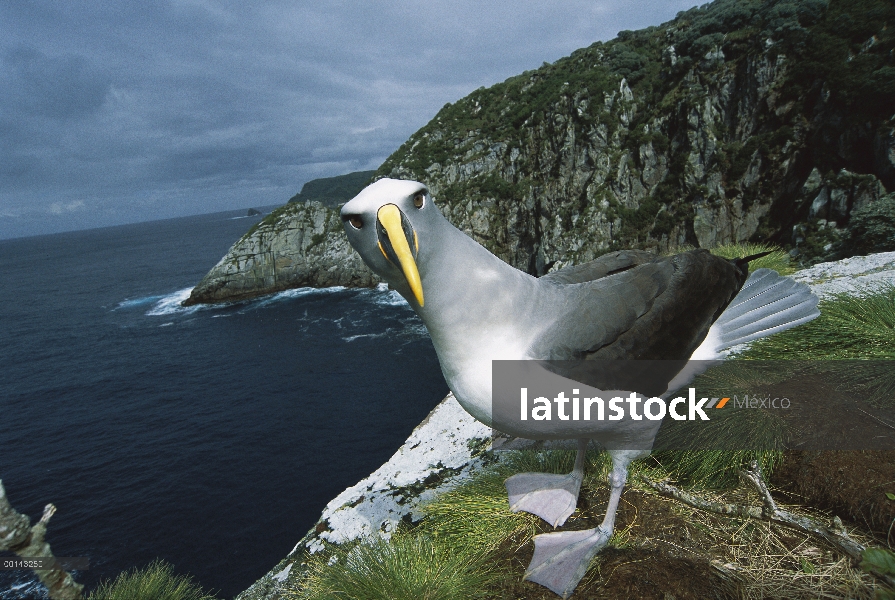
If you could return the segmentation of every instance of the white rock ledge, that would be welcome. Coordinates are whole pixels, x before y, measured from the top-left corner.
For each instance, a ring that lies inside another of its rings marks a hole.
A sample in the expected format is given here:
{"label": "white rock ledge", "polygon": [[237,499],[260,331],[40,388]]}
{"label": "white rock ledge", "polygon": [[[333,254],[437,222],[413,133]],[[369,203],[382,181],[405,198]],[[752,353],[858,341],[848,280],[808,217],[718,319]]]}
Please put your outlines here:
{"label": "white rock ledge", "polygon": [[307,553],[313,554],[322,550],[329,544],[339,544],[374,535],[388,538],[402,520],[419,520],[422,516],[419,507],[440,493],[455,487],[483,464],[482,454],[491,444],[492,430],[474,419],[461,407],[452,394],[448,394],[431,412],[390,459],[367,478],[342,492],[326,506],[317,524],[274,569],[238,596],[238,600],[276,599],[291,578],[300,578],[305,571],[301,562]]}
{"label": "white rock ledge", "polygon": [[365,479],[344,491],[327,505],[322,514],[320,523],[327,523],[327,528],[320,532],[318,538],[304,543],[312,553],[322,548],[321,540],[339,544],[377,533],[387,538],[408,515],[415,521],[423,517],[418,511],[419,505],[434,497],[436,493],[456,486],[480,462],[473,456],[490,442],[491,429],[475,420],[461,407],[452,394],[448,395],[412,433],[402,446],[386,463]]}
{"label": "white rock ledge", "polygon": [[860,296],[867,291],[886,285],[895,285],[895,251],[864,256],[857,256],[834,262],[820,263],[791,275],[796,281],[808,284],[817,295],[822,299],[841,293]]}

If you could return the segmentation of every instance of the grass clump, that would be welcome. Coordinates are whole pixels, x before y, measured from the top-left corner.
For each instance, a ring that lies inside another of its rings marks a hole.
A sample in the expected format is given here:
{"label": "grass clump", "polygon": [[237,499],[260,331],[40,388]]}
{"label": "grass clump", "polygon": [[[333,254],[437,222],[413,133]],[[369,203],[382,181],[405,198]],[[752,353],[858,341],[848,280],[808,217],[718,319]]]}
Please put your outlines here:
{"label": "grass clump", "polygon": [[337,551],[328,557],[315,558],[311,561],[302,591],[294,593],[293,598],[307,600],[451,600],[458,598],[483,598],[487,588],[498,576],[496,569],[486,563],[487,554],[471,550],[467,547],[444,544],[428,536],[415,533],[393,535],[391,540],[376,539],[360,543],[349,550]]}
{"label": "grass clump", "polygon": [[[540,451],[528,449],[504,453],[501,461],[480,473],[459,487],[444,493],[423,508],[427,517],[418,525],[418,530],[448,543],[470,547],[479,552],[491,552],[510,540],[518,546],[525,545],[536,533],[541,519],[528,513],[513,513],[509,509],[504,481],[515,473],[530,472],[568,474],[574,466],[575,450],[548,450]],[[585,468],[585,485],[605,486],[610,463],[608,454],[590,451]]]}
{"label": "grass clump", "polygon": [[[440,495],[436,500],[424,507],[426,517],[419,526],[420,531],[451,544],[457,544],[483,551],[493,551],[508,539],[516,539],[521,546],[535,535],[538,517],[525,513],[513,513],[509,510],[504,483],[505,479],[517,471],[504,464],[499,467],[488,469],[459,487]],[[563,472],[552,469],[548,472]]]}
{"label": "grass clump", "polygon": [[820,316],[809,323],[757,341],[741,354],[741,358],[762,360],[791,359],[820,360],[825,359],[895,359],[895,286],[889,286],[866,291],[859,296],[837,294],[819,304]]}
{"label": "grass clump", "polygon": [[[787,424],[778,416],[766,410],[736,410],[736,400],[731,399],[731,409],[713,413],[710,428],[701,422],[665,420],[659,432],[654,447],[654,458],[671,477],[688,486],[698,489],[723,489],[737,485],[739,468],[753,460],[758,460],[764,473],[769,475],[782,461],[787,434]],[[697,388],[700,397],[728,397],[736,390],[754,391],[787,379],[796,367],[788,368],[787,363],[771,363],[752,361],[730,361],[714,367],[687,386]]]}
{"label": "grass clump", "polygon": [[760,268],[766,268],[776,271],[782,275],[788,275],[795,272],[796,268],[792,266],[789,255],[777,246],[760,243],[737,243],[721,245],[709,250],[712,254],[729,259],[742,258],[765,252],[772,252],[768,255],[749,262],[749,271],[753,272]]}
{"label": "grass clump", "polygon": [[172,566],[160,560],[156,560],[143,569],[136,569],[122,573],[114,581],[102,583],[88,595],[89,600],[217,600],[216,596],[206,592],[188,576],[174,574]]}
{"label": "grass clump", "polygon": [[[790,275],[797,270],[793,265],[788,254],[780,248],[771,244],[742,242],[738,243],[723,244],[709,249],[712,254],[727,259],[738,259],[770,251],[768,255],[749,262],[749,271],[753,273],[756,269],[763,268],[773,269],[782,275]],[[671,248],[662,255],[672,255],[694,250],[693,246],[685,245]]]}

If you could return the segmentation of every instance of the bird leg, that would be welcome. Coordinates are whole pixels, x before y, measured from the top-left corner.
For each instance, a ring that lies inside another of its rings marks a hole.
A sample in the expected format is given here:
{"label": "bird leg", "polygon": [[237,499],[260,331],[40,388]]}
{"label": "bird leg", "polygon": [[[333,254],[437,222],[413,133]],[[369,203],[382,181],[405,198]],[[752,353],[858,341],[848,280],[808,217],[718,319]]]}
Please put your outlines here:
{"label": "bird leg", "polygon": [[608,478],[611,492],[606,514],[601,525],[593,529],[542,534],[534,537],[535,549],[534,554],[523,579],[535,582],[546,587],[566,600],[570,596],[587,571],[593,558],[608,542],[614,530],[615,516],[622,491],[627,478],[627,467],[635,453],[624,451],[612,452],[613,468]]}
{"label": "bird leg", "polygon": [[585,456],[589,439],[584,438],[578,440],[578,450],[573,471],[568,475],[537,473],[521,473],[512,476],[505,481],[511,512],[525,511],[540,517],[555,527],[562,526],[566,520],[575,510],[583,477]]}

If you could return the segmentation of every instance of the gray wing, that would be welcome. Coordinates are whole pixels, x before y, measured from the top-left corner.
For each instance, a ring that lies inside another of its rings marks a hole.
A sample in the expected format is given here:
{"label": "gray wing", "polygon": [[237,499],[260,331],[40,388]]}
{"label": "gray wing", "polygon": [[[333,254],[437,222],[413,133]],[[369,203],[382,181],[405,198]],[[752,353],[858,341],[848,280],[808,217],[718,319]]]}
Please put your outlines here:
{"label": "gray wing", "polygon": [[623,272],[639,265],[654,262],[661,258],[657,255],[649,252],[638,250],[624,250],[609,253],[589,262],[579,265],[568,267],[542,276],[539,280],[561,284],[573,284],[589,282],[611,275]]}
{"label": "gray wing", "polygon": [[[710,327],[736,295],[746,279],[747,269],[701,249],[670,257],[644,256],[639,252],[611,258],[601,265],[574,267],[569,274],[559,270],[552,279],[540,278],[545,284],[556,286],[565,298],[566,314],[535,344],[534,351],[552,362],[547,368],[571,379],[602,389],[632,390],[652,396],[660,396],[706,336]],[[594,276],[593,280],[581,280],[588,273]],[[620,263],[623,268],[613,273],[612,268]]]}
{"label": "gray wing", "polygon": [[[546,358],[564,359],[585,358],[593,359],[686,360],[704,339],[711,325],[734,297],[746,279],[746,269],[701,249],[669,257],[663,257],[627,250],[624,256],[613,257],[598,265],[586,264],[540,278],[545,284],[559,286],[567,308],[566,318],[560,320],[537,343],[536,351]],[[623,268],[613,274],[611,267],[618,262]],[[591,280],[583,280],[588,273],[594,276]]]}

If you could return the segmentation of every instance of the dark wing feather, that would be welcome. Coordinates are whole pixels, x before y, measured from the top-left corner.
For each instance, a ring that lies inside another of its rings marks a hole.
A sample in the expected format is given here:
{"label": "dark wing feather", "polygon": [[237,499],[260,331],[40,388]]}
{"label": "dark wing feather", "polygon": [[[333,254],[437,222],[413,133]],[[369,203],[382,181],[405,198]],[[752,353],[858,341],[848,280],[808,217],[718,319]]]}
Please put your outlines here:
{"label": "dark wing feather", "polygon": [[[655,395],[665,392],[665,387],[707,335],[708,330],[741,288],[747,277],[746,267],[715,256],[704,250],[697,250],[669,257],[655,257],[613,275],[601,275],[596,280],[568,286],[569,302],[575,307],[573,323],[560,323],[538,343],[546,358],[578,361],[556,365],[554,370],[570,378],[604,389],[627,389]],[[621,364],[620,359],[626,361],[637,360],[638,364]],[[642,257],[633,255],[632,261]]]}
{"label": "dark wing feather", "polygon": [[569,267],[544,275],[539,279],[560,284],[573,284],[589,282],[611,275],[626,271],[637,266],[659,260],[659,256],[649,252],[638,250],[625,250],[608,253],[590,262],[579,265]]}
{"label": "dark wing feather", "polygon": [[[703,249],[666,258],[673,268],[661,291],[652,296],[649,308],[614,340],[601,340],[586,351],[588,358],[603,359],[675,360],[686,360],[705,338],[711,326],[735,296],[746,280],[747,272],[730,261],[712,255]],[[651,290],[656,285],[640,283],[636,268],[631,273],[630,285]]]}

